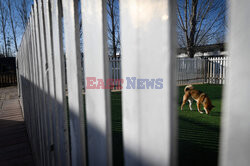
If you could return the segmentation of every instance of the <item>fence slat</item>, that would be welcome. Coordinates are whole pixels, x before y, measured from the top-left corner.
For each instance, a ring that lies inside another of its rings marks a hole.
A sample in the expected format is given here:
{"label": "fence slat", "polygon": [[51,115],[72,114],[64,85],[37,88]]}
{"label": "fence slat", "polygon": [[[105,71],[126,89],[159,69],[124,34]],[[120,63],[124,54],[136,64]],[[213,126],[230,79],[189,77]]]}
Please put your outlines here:
{"label": "fence slat", "polygon": [[[85,65],[85,77],[95,77],[96,79],[100,79],[104,81],[108,79],[109,75],[109,64],[107,50],[107,33],[106,29],[107,25],[106,18],[106,0],[86,0],[82,2],[82,16],[84,37]],[[108,89],[92,89],[86,88],[86,112],[87,116],[88,128],[88,147],[89,165],[112,165],[112,140],[111,123],[110,100],[110,94]],[[110,72],[115,74],[115,70],[113,68]],[[111,62],[112,67],[115,62]]]}
{"label": "fence slat", "polygon": [[31,21],[29,18],[27,25],[26,24],[26,29],[28,34],[27,39],[27,45],[26,50],[27,50],[26,54],[27,62],[26,66],[28,69],[28,76],[26,79],[27,84],[28,82],[29,89],[26,93],[28,94],[27,98],[24,99],[27,100],[29,106],[28,113],[25,117],[27,116],[28,120],[25,122],[29,124],[28,126],[27,124],[28,128],[28,134],[31,139],[33,136],[33,132],[32,128],[34,125],[32,120],[33,116],[33,111],[31,110],[35,110],[34,108],[33,101],[34,103],[33,85],[33,71],[34,71],[32,67],[33,67],[32,60],[32,50],[33,52],[31,45]]}
{"label": "fence slat", "polygon": [[56,102],[56,107],[54,120],[55,118],[54,125],[55,125],[57,130],[54,133],[55,142],[57,142],[55,145],[55,150],[57,154],[56,157],[56,165],[66,165],[64,166],[70,165],[70,158],[69,154],[70,150],[69,147],[68,116],[66,103],[65,84],[65,63],[63,50],[62,25],[62,21],[61,23],[62,16],[61,5],[58,0],[53,0],[52,2],[51,0],[52,12],[52,17],[53,43],[54,59],[55,81],[55,95],[57,103]]}
{"label": "fence slat", "polygon": [[31,43],[32,49],[32,54],[33,72],[33,83],[34,101],[33,106],[34,104],[34,110],[36,110],[37,111],[33,111],[33,115],[34,127],[33,125],[34,135],[32,141],[32,145],[33,152],[35,156],[35,161],[37,166],[39,163],[39,158],[41,151],[40,147],[37,143],[38,141],[39,143],[41,138],[39,137],[40,133],[39,134],[40,128],[38,113],[39,107],[38,108],[39,99],[37,90],[38,86],[38,74],[39,76],[36,56],[37,54],[37,50],[35,28],[34,10],[34,6],[32,6],[30,20],[31,18],[31,39],[32,45]]}
{"label": "fence slat", "polygon": [[250,42],[250,33],[249,28],[250,24],[248,20],[250,1],[244,0],[240,2],[231,0],[229,3],[229,17],[231,18],[229,26],[230,30],[229,37],[229,46],[228,44],[230,59],[230,66],[229,71],[227,74],[227,80],[225,88],[225,97],[223,107],[222,127],[221,131],[222,131],[220,154],[220,165],[223,166],[248,166],[250,162],[250,143],[249,145],[250,135],[249,129],[250,123],[249,100],[250,70],[249,66],[250,58],[249,54],[250,50],[249,44]]}
{"label": "fence slat", "polygon": [[71,157],[72,165],[86,165],[86,159],[85,132],[83,108],[82,79],[81,61],[80,48],[80,42],[79,25],[78,20],[79,22],[78,13],[78,1],[62,0],[64,23],[65,47],[66,58],[67,74],[68,96],[69,109],[70,119],[70,129],[71,151]]}
{"label": "fence slat", "polygon": [[42,82],[41,78],[42,78],[40,59],[40,42],[39,35],[37,9],[37,5],[35,1],[34,4],[34,32],[35,38],[34,42],[36,53],[34,54],[35,62],[37,68],[36,70],[37,74],[36,79],[36,83],[37,107],[37,121],[38,131],[37,129],[39,140],[39,146],[40,151],[38,152],[40,156],[39,159],[38,163],[40,164],[44,162],[44,149],[43,151],[44,143],[44,131],[42,123],[42,112],[43,108],[41,103],[42,99],[41,90],[42,92]]}
{"label": "fence slat", "polygon": [[51,109],[51,104],[49,101],[49,92],[50,88],[49,83],[49,72],[47,49],[46,35],[47,33],[45,28],[44,15],[44,11],[43,0],[38,0],[39,23],[40,33],[41,55],[43,70],[43,91],[41,92],[43,96],[43,106],[44,104],[43,111],[44,121],[43,125],[45,128],[45,161],[46,165],[50,165],[51,157],[50,153],[51,141],[52,140],[51,138],[52,134],[50,124],[51,124],[50,113]]}
{"label": "fence slat", "polygon": [[[51,140],[48,140],[50,143],[49,147],[50,149],[54,147],[57,142],[57,141],[54,137],[54,131],[55,133],[57,129],[56,127],[56,123],[53,122],[56,121],[55,116],[55,108],[56,104],[55,95],[55,86],[54,65],[53,46],[52,37],[51,16],[50,4],[49,0],[43,0],[44,22],[45,32],[46,30],[45,38],[46,46],[47,62],[48,70],[47,68],[48,76],[47,74],[48,84],[48,92],[47,96],[48,100],[48,118],[49,122],[48,127],[50,128],[49,133],[49,139]],[[49,153],[50,159],[49,164],[54,165],[55,165],[55,155],[58,155],[58,153],[54,155],[54,151],[50,151],[50,155]]]}
{"label": "fence slat", "polygon": [[44,119],[44,111],[43,96],[42,92],[44,88],[44,84],[43,69],[44,67],[42,62],[41,53],[41,44],[40,29],[39,20],[38,9],[38,5],[36,1],[34,1],[35,25],[36,34],[37,52],[36,58],[37,60],[37,67],[39,71],[38,83],[37,92],[38,93],[40,102],[38,103],[39,105],[38,117],[39,121],[40,132],[39,132],[41,140],[40,144],[41,153],[40,153],[41,155],[39,163],[45,164],[46,159],[45,156],[46,155],[45,148],[46,147],[45,142],[45,138],[46,128],[47,127],[43,126],[45,120]]}
{"label": "fence slat", "polygon": [[[137,80],[137,89],[128,89],[129,83],[124,88],[122,95],[123,134],[125,154],[125,165],[129,166],[138,165],[176,165],[176,127],[177,119],[175,114],[176,110],[175,59],[175,30],[175,5],[174,1],[168,0],[148,0],[144,1],[138,0],[122,0],[120,6],[121,19],[122,71],[122,78],[127,79],[135,76]],[[140,79],[157,79],[162,83],[159,87],[155,85],[154,89],[140,89]]]}

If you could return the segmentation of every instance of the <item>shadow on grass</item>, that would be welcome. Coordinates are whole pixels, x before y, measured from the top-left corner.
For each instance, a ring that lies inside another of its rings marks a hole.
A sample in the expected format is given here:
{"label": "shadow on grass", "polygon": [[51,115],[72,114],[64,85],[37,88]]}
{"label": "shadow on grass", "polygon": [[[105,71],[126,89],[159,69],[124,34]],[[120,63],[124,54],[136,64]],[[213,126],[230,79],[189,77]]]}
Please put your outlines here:
{"label": "shadow on grass", "polygon": [[[199,165],[208,165],[213,166],[217,164],[219,132],[219,128],[210,124],[200,122],[190,118],[182,117],[179,120],[179,165],[189,165],[194,166]],[[123,165],[124,161],[123,157],[125,152],[127,158],[141,165],[149,165],[150,161],[145,161],[148,159],[141,160],[140,158],[136,158],[136,155],[128,149],[123,149],[122,128],[121,93],[112,93],[111,97],[112,103],[112,125],[113,151],[114,165]],[[47,94],[38,87],[24,78],[21,79],[24,91],[24,98],[28,99],[32,93],[38,100],[24,101],[24,103],[26,110],[33,110],[30,108],[37,108],[37,104],[41,104],[45,106],[46,102],[54,102],[57,106],[61,106],[65,103],[61,103]],[[104,158],[106,158],[106,149],[104,146],[104,142],[106,139],[106,135],[91,122],[88,123],[85,127],[87,131],[86,135],[92,139],[87,139],[88,157],[94,159],[90,161],[98,162],[98,158],[90,149],[100,150]],[[52,155],[49,151],[47,144],[39,144],[35,139],[40,140],[40,134],[44,140],[48,139],[46,137],[47,134],[43,125],[37,125],[33,127],[38,135],[36,138],[32,138],[35,149],[38,150],[45,149],[47,154]],[[36,111],[32,112],[26,111],[26,115],[30,114],[34,115],[30,121],[34,121],[38,124],[45,124],[43,119],[39,118],[42,117],[46,118],[51,115],[43,113],[49,111],[45,109],[40,109],[44,111]],[[63,143],[66,138],[64,128],[60,127],[54,131],[50,131],[53,133],[52,137],[53,143],[58,144],[59,142]],[[52,115],[52,121],[51,126],[63,126],[67,119],[67,117],[58,117],[59,121],[54,120],[56,116]],[[70,140],[70,147],[58,146],[57,149],[63,149],[62,152],[65,149],[70,149],[71,145],[78,141]],[[71,128],[76,130],[75,133],[78,131],[80,124],[71,123],[69,124],[74,126]],[[70,115],[72,119],[78,118],[78,115],[72,111]],[[44,154],[38,154],[39,164]],[[219,97],[219,94],[214,94],[213,98]],[[79,137],[75,137],[75,140],[81,139],[80,135]],[[30,92],[31,88],[36,91]],[[33,107],[29,108],[32,104],[33,101]],[[73,131],[69,132],[73,134]],[[58,133],[58,137],[55,133]],[[71,157],[75,157],[73,154]]]}
{"label": "shadow on grass", "polygon": [[179,117],[179,137],[178,141],[179,145],[179,151],[178,156],[179,166],[216,166],[218,161],[218,152],[219,132],[219,128],[205,123],[202,123],[193,119],[189,119],[184,117]]}
{"label": "shadow on grass", "polygon": [[[210,115],[201,115],[203,119],[194,119],[199,117],[197,110],[190,111],[188,109],[184,112],[197,113],[197,115],[190,117],[185,115],[183,116],[179,116],[179,133],[178,144],[179,148],[178,157],[179,166],[204,166],[216,166],[218,161],[218,152],[219,130],[219,126],[216,125],[217,123],[213,117],[220,117],[220,111],[212,111]],[[121,93],[117,92],[112,94],[112,121],[113,139],[114,165],[123,165],[123,155],[122,132],[122,125],[121,98]],[[220,99],[221,91],[221,86],[212,86],[215,90],[217,94],[209,95],[212,96],[212,100],[216,99]],[[199,89],[204,89],[204,86],[199,86]],[[208,90],[210,85],[203,85],[208,86],[207,89]]]}
{"label": "shadow on grass", "polygon": [[113,150],[113,161],[115,166],[123,166],[124,164],[124,159],[123,155],[124,155],[123,151],[124,151],[123,147],[123,143],[122,126],[122,109],[121,96],[121,92],[112,92],[111,95],[111,100],[112,118],[112,132]]}
{"label": "shadow on grass", "polygon": [[[218,161],[218,152],[216,152],[213,150],[201,147],[200,145],[189,141],[185,141],[179,140],[179,156],[178,163],[179,161],[179,166],[216,166]],[[183,150],[184,149],[186,150]]]}
{"label": "shadow on grass", "polygon": [[[220,131],[219,126],[217,121],[220,116],[221,112],[217,110],[211,112],[210,115],[202,115],[202,119],[194,119],[199,117],[197,110],[193,110],[192,113],[197,112],[198,115],[191,117],[185,115],[183,116],[179,116],[179,126],[178,133],[179,131],[178,146],[179,147],[178,158],[179,166],[216,166],[218,161],[219,131]],[[121,93],[117,92],[112,94],[112,121],[113,139],[114,165],[123,165],[123,157],[122,126],[121,97]],[[212,100],[219,100],[219,104],[221,97],[222,89],[222,85],[196,85],[194,87],[207,93]],[[179,97],[180,104],[182,100],[183,91],[184,87],[180,87],[179,90],[180,94]],[[220,105],[216,105],[216,108],[220,110]],[[193,108],[196,106],[194,103]],[[191,110],[185,110],[188,112]]]}
{"label": "shadow on grass", "polygon": [[210,116],[211,114],[211,116],[220,117],[221,116],[221,112],[211,112]]}

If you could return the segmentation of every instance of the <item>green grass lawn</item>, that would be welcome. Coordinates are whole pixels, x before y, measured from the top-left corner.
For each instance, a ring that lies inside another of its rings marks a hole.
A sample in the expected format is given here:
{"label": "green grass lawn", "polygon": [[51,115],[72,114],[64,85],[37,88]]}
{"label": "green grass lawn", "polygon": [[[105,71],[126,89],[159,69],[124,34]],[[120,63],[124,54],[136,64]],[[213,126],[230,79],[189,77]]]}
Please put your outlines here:
{"label": "green grass lawn", "polygon": [[188,104],[187,102],[185,106],[181,112],[180,107],[182,100],[184,86],[179,87],[178,112],[179,110],[179,134],[178,141],[179,151],[178,160],[180,166],[188,165],[193,166],[199,165],[206,166],[216,166],[218,159],[218,148],[220,125],[220,121],[222,90],[222,85],[194,85],[195,88],[200,90],[204,92],[209,96],[211,100],[213,105],[215,106],[209,115],[201,114],[197,111],[196,102],[192,104],[193,111],[189,111]]}
{"label": "green grass lawn", "polygon": [[112,125],[113,143],[113,158],[114,166],[122,166],[124,162],[123,161],[123,149],[122,130],[122,116],[121,109],[122,111],[121,104],[121,92],[115,92],[111,93],[111,99],[112,117]]}
{"label": "green grass lawn", "polygon": [[[200,114],[197,110],[195,101],[192,106],[193,111],[189,111],[188,106],[188,102],[184,107],[183,111],[180,111],[180,107],[182,100],[184,86],[179,87],[178,109],[179,115],[179,121],[178,152],[178,158],[179,166],[199,166],[213,166],[217,165],[218,155],[219,128],[220,126],[221,98],[222,86],[220,85],[194,85],[195,88],[204,92],[210,97],[215,108],[211,111],[210,115]],[[112,108],[112,120],[113,140],[114,162],[114,166],[123,165],[123,157],[122,134],[122,125],[121,120],[122,116],[121,111],[121,92],[115,92],[111,94]]]}

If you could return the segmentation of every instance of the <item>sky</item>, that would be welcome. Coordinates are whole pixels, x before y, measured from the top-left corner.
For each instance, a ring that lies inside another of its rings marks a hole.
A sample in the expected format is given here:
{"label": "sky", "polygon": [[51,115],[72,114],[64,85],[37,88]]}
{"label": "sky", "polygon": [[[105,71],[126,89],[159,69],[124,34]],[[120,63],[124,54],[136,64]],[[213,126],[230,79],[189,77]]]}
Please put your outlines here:
{"label": "sky", "polygon": [[[21,23],[19,14],[17,10],[13,10],[13,14],[15,18],[16,24],[15,29],[16,27],[17,33],[17,41],[18,45],[20,45],[22,37],[24,30]],[[14,43],[11,39],[13,38],[11,27],[9,21],[7,24],[7,35],[8,37],[11,41],[11,47],[14,51]],[[17,7],[15,6],[20,7],[23,0],[11,0],[12,6]],[[27,4],[27,10],[29,16],[29,14],[31,9],[32,3],[33,5],[33,0],[26,0]],[[0,53],[2,49],[4,43],[3,42],[3,34],[1,31],[0,36]],[[2,3],[6,3],[8,1],[6,0],[0,0]],[[204,25],[202,26],[206,26],[207,25],[206,21],[204,21]],[[216,1],[221,1],[225,2],[227,0],[218,0]],[[182,2],[184,0],[178,0],[178,2]],[[225,27],[224,28],[223,26],[222,31],[225,31]],[[215,40],[211,40],[211,42],[216,42]],[[7,10],[7,5],[5,5],[5,6]],[[0,22],[0,26],[1,28],[1,24]],[[181,11],[182,13],[184,12],[182,11]],[[109,23],[110,25],[110,20]],[[119,13],[119,10],[118,11]]]}
{"label": "sky", "polygon": [[[19,46],[21,42],[24,31],[24,29],[21,23],[21,18],[17,10],[18,9],[16,9],[12,11],[15,19],[16,25],[15,27],[17,32],[17,45]],[[10,22],[8,22],[7,25],[7,35],[11,42],[11,48],[13,51],[15,50],[14,45],[14,41],[12,40],[13,36]],[[33,0],[26,0],[27,6],[27,15],[29,16],[31,9],[32,6],[34,2]],[[25,1],[23,0],[11,0],[12,5],[14,8],[19,7],[21,7],[22,1]],[[4,45],[3,39],[3,35],[4,34],[0,33],[0,50],[2,49]],[[6,10],[8,10],[7,5],[7,0],[0,0],[2,3],[6,3],[5,6]],[[78,6],[79,6],[79,10],[78,12],[80,16],[81,14],[80,10],[80,0]],[[81,21],[81,16],[79,17],[79,21]],[[118,6],[118,4],[117,3],[114,5]],[[109,24],[110,26],[110,22],[109,20]],[[119,1],[115,1],[117,2]],[[1,50],[0,52],[1,54]]]}
{"label": "sky", "polygon": [[[21,18],[20,16],[17,8],[20,8],[23,0],[10,0],[12,8],[12,13],[14,20],[14,26],[16,31],[17,41],[17,45],[19,46],[21,42],[22,37],[24,30],[23,26],[21,22]],[[7,15],[6,31],[7,41],[8,39],[10,40],[11,48],[12,52],[15,52],[14,42],[13,39],[13,35],[10,21],[9,16],[9,11],[7,5],[7,0],[0,0],[1,4],[2,3]],[[0,21],[0,29],[1,27],[0,34],[0,52],[1,54],[4,46],[3,33],[2,28],[2,24]],[[29,15],[31,9],[32,3],[33,5],[33,0],[26,0],[27,4],[27,14]],[[1,17],[1,13],[0,15]]]}

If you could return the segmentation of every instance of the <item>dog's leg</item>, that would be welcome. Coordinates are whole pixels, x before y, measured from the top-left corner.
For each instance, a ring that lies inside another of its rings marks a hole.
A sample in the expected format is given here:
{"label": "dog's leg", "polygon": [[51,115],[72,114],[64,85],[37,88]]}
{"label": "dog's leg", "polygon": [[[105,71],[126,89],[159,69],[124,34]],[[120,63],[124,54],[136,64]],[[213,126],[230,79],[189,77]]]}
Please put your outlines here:
{"label": "dog's leg", "polygon": [[211,112],[210,111],[208,104],[204,103],[206,104],[203,104],[204,109],[207,115]]}
{"label": "dog's leg", "polygon": [[199,112],[199,113],[203,114],[202,110],[201,112],[200,109],[200,101],[198,99],[197,104],[197,108]]}
{"label": "dog's leg", "polygon": [[204,106],[204,109],[207,115],[209,114],[209,112]]}
{"label": "dog's leg", "polygon": [[183,110],[183,106],[184,106],[188,99],[188,94],[184,94],[183,99],[182,105],[181,106],[181,110]]}
{"label": "dog's leg", "polygon": [[190,99],[188,99],[189,105],[190,110],[192,111],[192,100]]}

